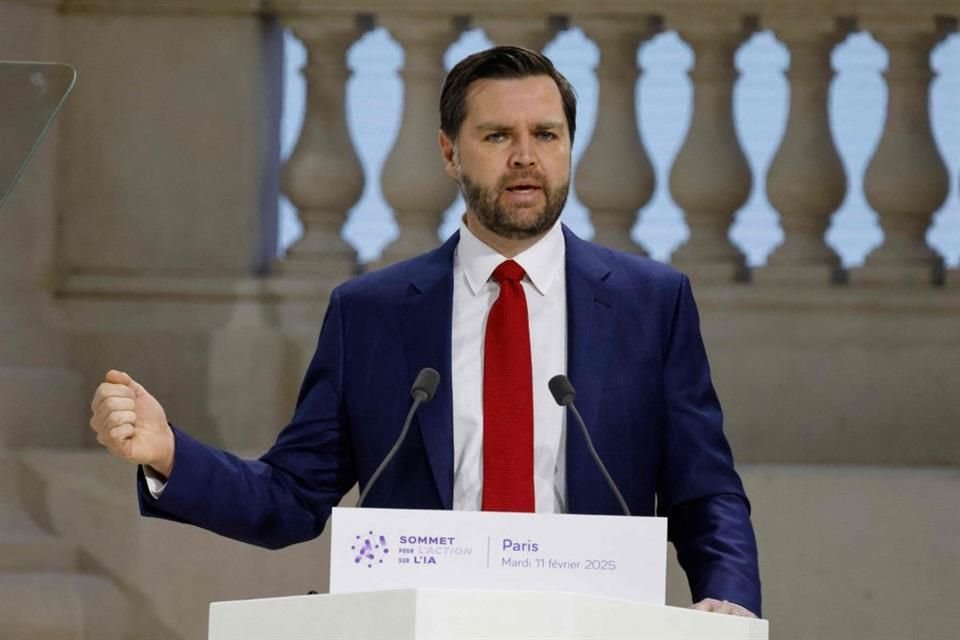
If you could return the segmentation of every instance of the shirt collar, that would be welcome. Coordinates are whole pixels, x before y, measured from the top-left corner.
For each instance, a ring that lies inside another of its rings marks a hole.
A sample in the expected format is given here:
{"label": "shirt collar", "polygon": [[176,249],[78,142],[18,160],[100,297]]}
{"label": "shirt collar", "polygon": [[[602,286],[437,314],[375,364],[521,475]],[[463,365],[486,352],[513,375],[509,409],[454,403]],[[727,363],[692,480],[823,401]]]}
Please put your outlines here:
{"label": "shirt collar", "polygon": [[[565,255],[565,245],[560,222],[557,222],[540,240],[513,258],[524,270],[527,278],[539,294],[546,295],[561,274],[564,267]],[[494,249],[484,243],[472,233],[462,218],[460,224],[460,240],[457,248],[458,258],[464,271],[469,288],[473,295],[478,295],[498,265],[502,263],[506,258]]]}

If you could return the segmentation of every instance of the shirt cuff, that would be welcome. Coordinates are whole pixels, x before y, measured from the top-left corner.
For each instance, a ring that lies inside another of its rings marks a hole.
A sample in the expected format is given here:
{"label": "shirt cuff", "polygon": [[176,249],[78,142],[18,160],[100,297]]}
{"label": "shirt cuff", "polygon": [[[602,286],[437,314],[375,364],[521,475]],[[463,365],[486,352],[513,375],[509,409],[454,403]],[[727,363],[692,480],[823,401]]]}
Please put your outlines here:
{"label": "shirt cuff", "polygon": [[152,468],[147,465],[141,465],[148,490],[154,499],[158,499],[162,494],[167,484],[167,480],[165,479]]}

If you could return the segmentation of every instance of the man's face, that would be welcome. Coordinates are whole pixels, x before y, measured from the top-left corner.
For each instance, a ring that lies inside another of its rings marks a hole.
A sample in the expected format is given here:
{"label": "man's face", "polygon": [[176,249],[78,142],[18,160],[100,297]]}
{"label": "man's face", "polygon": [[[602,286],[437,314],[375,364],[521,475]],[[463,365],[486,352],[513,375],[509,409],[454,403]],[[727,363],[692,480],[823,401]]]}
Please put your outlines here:
{"label": "man's face", "polygon": [[570,138],[559,90],[550,76],[535,76],[519,79],[484,79],[472,82],[467,91],[465,119],[461,126],[457,141],[453,143],[441,132],[440,141],[447,172],[459,182],[468,209],[468,222],[471,215],[485,228],[500,237],[516,240],[538,237],[551,228],[561,214],[569,190],[571,155]]}

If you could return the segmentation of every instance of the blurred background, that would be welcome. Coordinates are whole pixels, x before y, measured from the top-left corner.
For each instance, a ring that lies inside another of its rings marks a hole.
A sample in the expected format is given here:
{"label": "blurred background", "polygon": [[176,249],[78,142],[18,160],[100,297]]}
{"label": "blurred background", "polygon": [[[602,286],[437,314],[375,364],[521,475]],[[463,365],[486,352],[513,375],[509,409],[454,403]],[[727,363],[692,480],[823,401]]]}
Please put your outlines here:
{"label": "blurred background", "polygon": [[[329,536],[274,553],[189,528],[138,517],[133,469],[100,451],[88,426],[90,396],[108,368],[126,369],[162,401],[171,420],[202,440],[253,457],[269,446],[290,415],[332,288],[345,279],[433,248],[455,229],[463,207],[436,151],[438,93],[445,71],[467,54],[494,44],[519,44],[544,51],[575,86],[579,100],[573,188],[563,220],[581,237],[674,264],[692,277],[727,432],[751,499],[760,548],[765,607],[773,638],[945,638],[960,625],[952,590],[960,580],[960,464],[960,194],[960,10],[954,0],[818,0],[802,4],[771,0],[537,2],[408,0],[247,1],[0,0],[0,60],[58,60],[77,67],[78,84],[0,213],[0,580],[0,632],[16,638],[203,638],[209,601],[296,594],[326,589]],[[671,560],[668,603],[690,604],[685,578]]]}

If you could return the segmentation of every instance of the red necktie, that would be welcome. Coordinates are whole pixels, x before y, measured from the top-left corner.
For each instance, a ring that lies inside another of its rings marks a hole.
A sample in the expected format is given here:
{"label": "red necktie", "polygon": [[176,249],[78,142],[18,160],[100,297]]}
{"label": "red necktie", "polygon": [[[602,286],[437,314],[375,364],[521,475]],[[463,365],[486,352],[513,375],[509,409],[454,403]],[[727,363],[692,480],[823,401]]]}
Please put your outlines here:
{"label": "red necktie", "polygon": [[483,389],[483,490],[482,509],[488,511],[533,512],[535,507],[533,473],[533,398],[531,353],[527,305],[521,282],[525,272],[516,262],[509,260],[499,265],[492,276],[500,285],[500,292],[488,316],[484,346]]}

